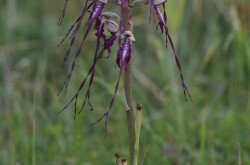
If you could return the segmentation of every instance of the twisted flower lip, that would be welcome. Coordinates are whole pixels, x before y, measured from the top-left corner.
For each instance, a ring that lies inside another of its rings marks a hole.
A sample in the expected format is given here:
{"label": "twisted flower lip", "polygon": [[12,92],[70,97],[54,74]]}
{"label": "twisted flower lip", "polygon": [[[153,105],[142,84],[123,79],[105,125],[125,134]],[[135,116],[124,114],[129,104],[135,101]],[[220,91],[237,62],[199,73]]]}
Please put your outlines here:
{"label": "twisted flower lip", "polygon": [[[157,27],[160,26],[161,32],[164,33],[165,33],[166,46],[167,48],[168,42],[169,40],[170,44],[170,45],[173,52],[176,64],[177,67],[180,75],[181,84],[183,89],[183,92],[186,100],[187,102],[188,98],[192,101],[192,99],[191,94],[190,94],[186,84],[184,78],[182,71],[181,65],[175,49],[175,47],[173,43],[172,39],[169,33],[169,30],[167,26],[167,15],[165,9],[165,2],[158,5],[155,5],[155,0],[151,0],[151,4],[149,5],[153,5],[155,12],[158,18],[158,23]],[[159,5],[160,5],[162,5],[164,13],[163,11],[163,13],[160,11]]]}

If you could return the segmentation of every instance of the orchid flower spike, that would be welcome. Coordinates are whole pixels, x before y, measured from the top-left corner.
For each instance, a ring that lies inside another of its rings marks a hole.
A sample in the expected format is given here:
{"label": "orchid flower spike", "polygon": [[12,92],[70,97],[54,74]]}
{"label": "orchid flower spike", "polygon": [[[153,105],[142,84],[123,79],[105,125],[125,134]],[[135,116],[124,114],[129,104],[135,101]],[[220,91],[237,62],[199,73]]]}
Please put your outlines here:
{"label": "orchid flower spike", "polygon": [[[104,0],[86,0],[82,10],[79,16],[71,26],[65,36],[58,45],[59,47],[69,36],[69,47],[64,57],[61,67],[64,68],[71,52],[72,47],[75,45],[75,41],[85,16],[88,15],[88,17],[83,28],[84,32],[81,42],[70,66],[70,70],[65,79],[59,91],[58,96],[64,88],[65,90],[65,95],[75,67],[77,60],[81,52],[84,43],[88,35],[92,28],[94,29],[96,38],[96,45],[91,66],[86,75],[83,79],[76,93],[60,112],[64,111],[73,101],[74,103],[74,118],[76,118],[78,98],[85,85],[88,84],[84,99],[80,111],[77,113],[79,114],[87,102],[92,111],[93,107],[90,100],[91,94],[91,87],[93,86],[95,75],[95,70],[98,60],[102,58],[107,52],[107,58],[110,57],[112,48],[118,39],[118,48],[116,58],[116,63],[119,69],[119,75],[115,86],[114,93],[109,103],[108,109],[101,118],[91,125],[105,119],[105,134],[109,114],[113,106],[123,72],[126,67],[126,64],[130,62],[132,54],[132,43],[135,39],[134,34],[130,31],[125,31],[122,26],[124,19],[122,15],[118,15],[115,13],[104,11],[106,4],[112,1]],[[165,35],[166,45],[167,46],[169,42],[174,55],[176,64],[179,71],[182,85],[185,97],[187,100],[187,96],[192,100],[184,80],[180,63],[176,53],[174,45],[167,26],[167,15],[165,9],[166,0],[136,0],[128,7],[132,7],[142,2],[150,6],[150,13],[155,12],[158,18],[158,23],[156,28],[160,27],[161,32]],[[59,27],[61,25],[66,11],[68,0],[65,0],[64,6],[58,22]],[[121,5],[122,11],[124,6],[124,0],[115,0],[115,5]],[[163,12],[161,10],[160,6],[162,6]]]}

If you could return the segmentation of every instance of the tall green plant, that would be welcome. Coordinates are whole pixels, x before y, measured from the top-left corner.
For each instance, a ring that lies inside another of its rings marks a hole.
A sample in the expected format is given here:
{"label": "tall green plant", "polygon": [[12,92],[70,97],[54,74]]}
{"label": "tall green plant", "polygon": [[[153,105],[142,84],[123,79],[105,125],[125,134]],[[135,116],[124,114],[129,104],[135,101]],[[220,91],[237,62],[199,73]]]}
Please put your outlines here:
{"label": "tall green plant", "polygon": [[[91,67],[87,75],[83,80],[77,92],[68,103],[60,112],[64,111],[73,101],[75,105],[74,114],[74,119],[81,111],[87,102],[92,111],[93,107],[90,101],[91,90],[94,80],[96,63],[104,56],[104,52],[107,51],[109,58],[111,51],[111,49],[115,41],[118,41],[118,47],[116,63],[119,68],[119,75],[113,96],[110,101],[108,111],[105,112],[103,116],[91,125],[95,124],[105,118],[105,137],[107,132],[107,123],[112,106],[113,106],[120,82],[121,77],[124,71],[124,88],[127,110],[126,109],[130,149],[130,164],[136,165],[138,162],[139,138],[142,117],[140,109],[135,119],[133,108],[132,87],[132,83],[131,76],[132,72],[131,67],[132,47],[132,43],[135,39],[133,32],[132,19],[131,10],[139,4],[143,2],[149,7],[149,11],[151,15],[156,15],[158,21],[157,28],[159,27],[166,40],[166,48],[169,44],[173,52],[175,61],[180,75],[181,83],[186,100],[188,99],[192,100],[184,79],[180,62],[177,55],[167,24],[167,15],[165,10],[166,4],[166,0],[147,0],[145,1],[137,0],[130,4],[129,0],[123,0],[114,2],[105,0],[96,0],[92,1],[86,0],[81,13],[74,23],[73,23],[65,36],[62,40],[59,45],[63,43],[69,35],[70,41],[70,45],[61,65],[64,69],[66,62],[67,62],[76,38],[78,35],[83,19],[87,14],[88,10],[91,10],[84,27],[84,32],[82,41],[72,62],[70,71],[65,80],[58,94],[59,95],[65,87],[65,94],[76,65],[76,61],[80,54],[84,43],[89,33],[92,26],[94,26],[96,38],[96,45],[94,57]],[[80,110],[77,113],[77,104],[79,95],[88,79],[89,75],[90,77],[86,95]],[[104,12],[105,6],[110,3],[113,3],[120,8],[120,15],[110,12]],[[68,0],[65,0],[64,8],[59,19],[58,25],[61,26],[66,10]],[[162,6],[163,11],[162,12],[160,6]]]}

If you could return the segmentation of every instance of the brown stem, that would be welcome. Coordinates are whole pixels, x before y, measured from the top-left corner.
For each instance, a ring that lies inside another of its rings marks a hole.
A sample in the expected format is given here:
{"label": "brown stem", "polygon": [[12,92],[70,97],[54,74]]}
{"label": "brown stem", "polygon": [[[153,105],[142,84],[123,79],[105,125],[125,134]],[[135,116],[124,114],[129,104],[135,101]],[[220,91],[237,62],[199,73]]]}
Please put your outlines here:
{"label": "brown stem", "polygon": [[[132,87],[131,82],[131,62],[127,62],[125,66],[124,81],[124,87],[126,102],[128,109],[126,112],[127,118],[128,131],[129,135],[130,153],[130,164],[132,165],[134,160],[134,155],[135,137],[135,119],[133,109]],[[131,13],[129,5],[129,0],[124,0],[124,2],[121,6],[122,22],[123,30],[126,31],[132,31]]]}

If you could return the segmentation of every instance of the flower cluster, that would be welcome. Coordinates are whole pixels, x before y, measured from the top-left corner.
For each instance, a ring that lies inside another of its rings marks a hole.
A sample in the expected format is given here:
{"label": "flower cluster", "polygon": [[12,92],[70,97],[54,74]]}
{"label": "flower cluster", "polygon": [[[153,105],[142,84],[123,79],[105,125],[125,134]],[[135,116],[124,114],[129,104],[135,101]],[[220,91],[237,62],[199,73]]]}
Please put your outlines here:
{"label": "flower cluster", "polygon": [[[104,52],[108,51],[107,52],[109,57],[111,52],[111,48],[117,40],[118,45],[118,49],[117,54],[116,63],[119,68],[119,76],[115,88],[114,94],[110,101],[108,110],[97,122],[105,118],[105,124],[106,122],[110,111],[113,105],[118,88],[122,73],[125,68],[126,63],[130,61],[131,57],[132,47],[132,43],[135,39],[133,33],[130,31],[125,31],[122,26],[123,22],[122,13],[119,17],[117,14],[110,12],[104,12],[105,5],[108,3],[113,3],[123,9],[124,0],[116,0],[115,2],[106,0],[86,0],[86,1],[80,15],[73,24],[72,24],[67,33],[60,43],[60,46],[69,36],[70,44],[63,61],[60,67],[64,68],[70,54],[72,48],[75,43],[75,40],[80,29],[85,15],[88,15],[88,19],[84,26],[84,34],[80,45],[71,64],[71,68],[58,94],[59,95],[64,88],[66,93],[68,85],[75,67],[76,61],[80,54],[84,43],[92,27],[94,27],[96,38],[96,46],[92,64],[85,78],[83,79],[79,88],[75,95],[73,96],[69,102],[60,112],[64,111],[73,101],[75,104],[74,113],[76,118],[77,111],[76,107],[79,95],[88,80],[88,85],[84,100],[81,109],[78,113],[80,113],[87,102],[93,111],[93,107],[90,102],[91,88],[93,84],[95,73],[95,67],[98,60],[104,56]],[[131,9],[136,5],[144,2],[144,5],[150,6],[150,13],[154,12],[158,18],[158,24],[156,28],[160,27],[161,32],[165,35],[166,46],[169,40],[169,42],[174,54],[176,63],[180,74],[183,89],[186,100],[188,96],[191,100],[191,97],[185,84],[183,75],[181,70],[181,66],[176,53],[174,45],[168,31],[167,22],[167,17],[165,7],[166,0],[136,0],[130,4]],[[65,0],[64,8],[59,19],[58,25],[61,26],[68,2],[68,0]],[[164,12],[161,12],[160,6],[162,6]],[[105,33],[106,30],[109,33]]]}

